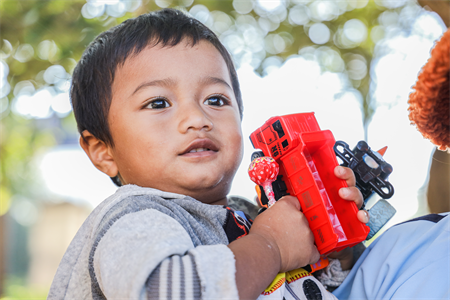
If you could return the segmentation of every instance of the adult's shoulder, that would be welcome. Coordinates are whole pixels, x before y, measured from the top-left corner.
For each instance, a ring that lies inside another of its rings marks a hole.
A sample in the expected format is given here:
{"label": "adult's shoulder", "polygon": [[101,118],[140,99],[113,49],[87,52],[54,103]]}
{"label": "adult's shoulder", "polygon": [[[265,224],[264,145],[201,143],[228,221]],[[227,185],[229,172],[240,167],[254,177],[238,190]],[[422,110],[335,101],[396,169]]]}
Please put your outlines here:
{"label": "adult's shoulder", "polygon": [[340,299],[447,299],[448,294],[449,270],[443,267],[449,265],[450,227],[449,214],[428,215],[410,220],[394,226],[389,229],[374,241],[361,256],[342,285],[333,293]]}

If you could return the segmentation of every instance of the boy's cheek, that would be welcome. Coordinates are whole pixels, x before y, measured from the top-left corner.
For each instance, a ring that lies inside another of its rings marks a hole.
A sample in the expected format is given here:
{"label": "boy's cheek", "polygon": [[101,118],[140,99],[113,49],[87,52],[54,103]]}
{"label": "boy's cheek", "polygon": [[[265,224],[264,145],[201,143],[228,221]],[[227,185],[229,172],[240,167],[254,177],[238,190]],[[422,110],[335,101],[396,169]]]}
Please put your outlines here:
{"label": "boy's cheek", "polygon": [[243,137],[241,132],[241,130],[237,136],[237,141],[236,145],[237,155],[236,154],[237,163],[239,166],[242,161],[243,156],[244,152],[244,148]]}
{"label": "boy's cheek", "polygon": [[243,154],[243,138],[241,124],[234,119],[222,125],[222,133],[218,133],[223,137],[227,139],[224,142],[230,145],[230,151],[235,152],[236,157],[240,162],[242,158]]}

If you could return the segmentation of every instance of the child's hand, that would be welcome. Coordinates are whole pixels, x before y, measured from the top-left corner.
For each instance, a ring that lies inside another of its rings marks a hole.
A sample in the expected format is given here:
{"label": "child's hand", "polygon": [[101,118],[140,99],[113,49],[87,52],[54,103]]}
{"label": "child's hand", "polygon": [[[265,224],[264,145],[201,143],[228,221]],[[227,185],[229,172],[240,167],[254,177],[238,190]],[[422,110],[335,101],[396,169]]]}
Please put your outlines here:
{"label": "child's hand", "polygon": [[268,243],[268,247],[273,247],[276,253],[278,253],[280,260],[280,272],[292,270],[318,261],[320,255],[314,243],[314,236],[310,229],[305,216],[300,210],[300,205],[296,197],[290,196],[285,196],[279,200],[272,206],[257,217],[252,225],[249,235],[255,234],[264,237]]}
{"label": "child's hand", "polygon": [[[348,186],[347,188],[341,188],[339,191],[339,196],[343,199],[350,201],[354,201],[358,208],[361,208],[364,202],[363,197],[360,191],[356,186],[356,179],[352,169],[346,167],[338,166],[334,170],[335,175],[340,179],[345,180]],[[369,216],[366,210],[361,210],[357,212],[357,217],[359,221],[365,224],[369,221]]]}
{"label": "child's hand", "polygon": [[290,196],[285,196],[268,209],[256,217],[250,230],[249,234],[231,242],[228,246],[235,256],[236,263],[236,282],[240,299],[256,299],[261,293],[273,280],[278,273],[293,270],[318,261],[320,255],[314,243],[314,238],[305,216],[300,210],[300,205],[296,197]]}

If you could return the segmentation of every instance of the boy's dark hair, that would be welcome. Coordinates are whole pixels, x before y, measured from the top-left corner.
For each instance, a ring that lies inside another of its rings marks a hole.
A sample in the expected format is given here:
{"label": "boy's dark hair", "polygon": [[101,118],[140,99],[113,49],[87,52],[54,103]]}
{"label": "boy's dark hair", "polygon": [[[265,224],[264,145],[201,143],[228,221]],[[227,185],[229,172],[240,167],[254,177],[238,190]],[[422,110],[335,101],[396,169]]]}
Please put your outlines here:
{"label": "boy's dark hair", "polygon": [[133,19],[129,19],[118,25],[100,34],[86,49],[73,72],[72,83],[70,94],[74,113],[80,134],[86,129],[98,139],[113,147],[114,143],[108,124],[108,115],[112,97],[111,89],[117,67],[124,64],[128,57],[139,54],[148,45],[176,46],[186,37],[193,46],[201,40],[207,40],[218,50],[224,59],[228,68],[234,92],[239,108],[241,119],[243,114],[243,108],[238,78],[231,57],[216,35],[202,23],[180,11],[173,9],[162,9],[162,10],[142,15]]}

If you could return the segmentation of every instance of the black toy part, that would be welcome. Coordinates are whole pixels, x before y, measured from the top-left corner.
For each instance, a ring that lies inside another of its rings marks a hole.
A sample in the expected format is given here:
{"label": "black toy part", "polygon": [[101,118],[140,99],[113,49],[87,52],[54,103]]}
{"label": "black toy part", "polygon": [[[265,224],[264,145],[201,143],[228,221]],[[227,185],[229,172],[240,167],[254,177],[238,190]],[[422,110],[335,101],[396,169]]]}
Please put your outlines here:
{"label": "black toy part", "polygon": [[[348,167],[352,169],[356,178],[356,186],[360,189],[365,201],[375,192],[384,199],[388,199],[392,197],[394,193],[394,189],[391,183],[386,180],[388,176],[392,173],[393,169],[391,165],[387,163],[379,153],[373,152],[365,141],[360,141],[353,150],[350,150],[348,144],[342,141],[337,141],[334,146],[334,150],[337,156],[343,161],[342,166]],[[338,149],[342,147],[342,152]]]}

